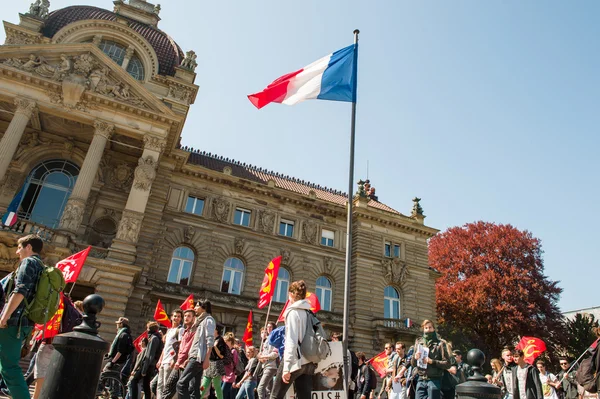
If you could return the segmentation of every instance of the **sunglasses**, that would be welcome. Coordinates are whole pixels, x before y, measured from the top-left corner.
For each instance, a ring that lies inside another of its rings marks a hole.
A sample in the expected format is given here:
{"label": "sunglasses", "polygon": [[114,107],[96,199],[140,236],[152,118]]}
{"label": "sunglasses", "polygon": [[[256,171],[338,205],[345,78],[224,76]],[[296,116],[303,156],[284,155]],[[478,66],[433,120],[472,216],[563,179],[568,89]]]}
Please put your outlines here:
{"label": "sunglasses", "polygon": [[565,362],[561,362],[560,364],[561,366],[566,365],[567,365],[569,364]]}
{"label": "sunglasses", "polygon": [[393,349],[390,347],[385,347],[386,351],[387,350]]}

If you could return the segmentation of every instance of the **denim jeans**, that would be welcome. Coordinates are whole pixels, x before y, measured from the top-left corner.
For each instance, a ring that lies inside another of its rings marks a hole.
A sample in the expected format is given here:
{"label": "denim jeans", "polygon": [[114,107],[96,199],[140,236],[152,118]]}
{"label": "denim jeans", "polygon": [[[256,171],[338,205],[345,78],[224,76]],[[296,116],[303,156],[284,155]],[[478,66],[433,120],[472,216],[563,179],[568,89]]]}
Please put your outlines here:
{"label": "denim jeans", "polygon": [[200,387],[203,371],[203,365],[194,358],[190,358],[188,364],[180,375],[179,381],[177,383],[177,389],[178,399],[191,399],[192,396],[195,399],[200,399]]}
{"label": "denim jeans", "polygon": [[441,379],[433,379],[427,380],[419,379],[417,386],[415,399],[441,399],[441,390],[440,392],[441,384]]}
{"label": "denim jeans", "polygon": [[236,399],[254,399],[254,390],[256,387],[257,383],[253,380],[248,380],[250,381],[246,381],[242,384],[236,397]]}

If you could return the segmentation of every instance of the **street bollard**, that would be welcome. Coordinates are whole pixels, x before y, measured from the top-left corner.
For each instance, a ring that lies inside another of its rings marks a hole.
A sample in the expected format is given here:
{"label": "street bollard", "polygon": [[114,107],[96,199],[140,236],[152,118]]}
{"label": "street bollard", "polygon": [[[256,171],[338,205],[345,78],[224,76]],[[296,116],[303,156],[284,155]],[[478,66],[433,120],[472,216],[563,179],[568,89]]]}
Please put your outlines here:
{"label": "street bollard", "polygon": [[82,324],[74,328],[73,332],[62,334],[55,337],[53,343],[55,350],[52,355],[47,375],[41,393],[41,398],[48,399],[95,399],[104,355],[108,352],[109,344],[97,335],[97,330],[100,325],[96,320],[96,315],[102,311],[105,303],[101,296],[94,294],[86,297],[83,302],[84,314]]}
{"label": "street bollard", "polygon": [[459,399],[501,399],[501,389],[494,385],[487,383],[486,378],[481,373],[481,368],[485,362],[485,355],[480,349],[471,349],[467,354],[467,363],[472,367],[473,373],[468,379],[467,381],[456,386],[456,393]]}

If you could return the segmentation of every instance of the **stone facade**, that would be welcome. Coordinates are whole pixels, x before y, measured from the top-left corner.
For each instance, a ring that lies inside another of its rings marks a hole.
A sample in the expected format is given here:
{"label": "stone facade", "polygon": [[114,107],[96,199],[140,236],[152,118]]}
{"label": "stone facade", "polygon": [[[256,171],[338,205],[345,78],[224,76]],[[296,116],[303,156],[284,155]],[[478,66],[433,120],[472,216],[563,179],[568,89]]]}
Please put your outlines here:
{"label": "stone facade", "polygon": [[[114,14],[107,10],[102,20],[91,21],[84,6],[70,7],[71,22],[60,9],[43,16],[23,14],[19,26],[4,22],[8,46],[0,46],[0,211],[4,212],[20,188],[25,187],[18,224],[0,231],[0,270],[8,272],[16,265],[16,238],[35,231],[47,242],[43,258],[51,264],[92,244],[92,250],[77,284],[103,296],[107,304],[99,318],[103,337],[112,339],[115,319],[124,315],[131,320],[134,332],[141,333],[145,322],[151,318],[159,298],[168,311],[177,308],[189,294],[212,300],[215,318],[238,335],[243,334],[249,309],[253,309],[256,323],[265,323],[266,309],[256,310],[259,289],[268,260],[280,255],[291,281],[304,279],[313,293],[318,277],[325,276],[331,284],[331,310],[318,312],[329,331],[342,331],[346,234],[345,194],[223,158],[178,146],[187,111],[196,98],[195,52],[177,50],[175,67],[162,65],[166,57],[139,25],[157,26],[158,12],[146,3],[116,1]],[[378,201],[370,185],[355,196],[350,304],[350,343],[355,350],[379,351],[384,341],[396,340],[413,341],[418,329],[404,327],[404,320],[435,319],[435,281],[439,274],[428,266],[427,242],[438,230],[425,226],[422,208],[407,217]],[[43,208],[44,184],[53,172],[72,177],[51,201],[61,198],[56,209]],[[241,261],[243,268],[239,294],[223,283],[224,265],[232,257]],[[384,318],[384,289],[390,285],[399,295],[399,313],[393,318]],[[102,47],[113,42],[127,50],[120,64],[103,53]],[[193,259],[188,274],[179,248],[186,248]],[[139,61],[145,73],[133,76],[128,65]],[[279,234],[282,221],[294,227],[291,237]],[[320,244],[325,231],[333,237],[333,246]],[[271,320],[282,310],[283,303],[273,303]],[[238,210],[246,215],[240,226]],[[60,22],[54,19],[61,12]]]}

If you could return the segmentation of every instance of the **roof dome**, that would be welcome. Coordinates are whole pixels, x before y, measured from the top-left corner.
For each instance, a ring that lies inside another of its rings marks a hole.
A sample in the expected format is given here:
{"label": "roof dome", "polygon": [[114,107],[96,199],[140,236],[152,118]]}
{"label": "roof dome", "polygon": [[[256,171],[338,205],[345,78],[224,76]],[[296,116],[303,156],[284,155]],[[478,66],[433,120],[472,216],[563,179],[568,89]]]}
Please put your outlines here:
{"label": "roof dome", "polygon": [[[123,16],[119,14],[119,18],[124,18],[129,20],[128,26],[142,36],[148,41],[155,51],[159,62],[159,74],[164,75],[174,76],[175,72],[175,67],[179,66],[184,57],[184,53],[174,40],[162,31],[149,25],[139,22]],[[67,25],[77,21],[90,19],[116,21],[118,16],[113,12],[93,6],[71,6],[50,12],[46,20],[42,32],[44,36],[51,38],[61,29]]]}

